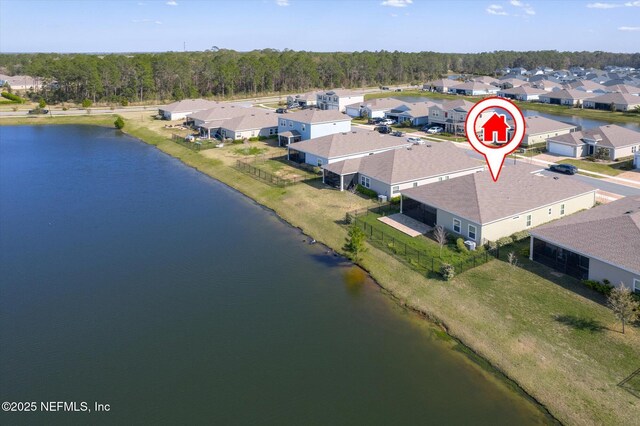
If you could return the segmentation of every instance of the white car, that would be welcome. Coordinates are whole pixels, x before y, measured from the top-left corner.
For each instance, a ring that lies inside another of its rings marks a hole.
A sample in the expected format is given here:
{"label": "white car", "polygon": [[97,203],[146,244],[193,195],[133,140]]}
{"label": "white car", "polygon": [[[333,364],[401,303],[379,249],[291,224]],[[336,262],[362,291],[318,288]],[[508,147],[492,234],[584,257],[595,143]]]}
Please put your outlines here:
{"label": "white car", "polygon": [[379,122],[380,125],[390,125],[395,124],[395,121],[394,121],[390,119],[385,119]]}
{"label": "white car", "polygon": [[415,144],[423,144],[424,142],[424,140],[422,138],[418,137],[409,137],[408,136],[407,141],[412,143]]}
{"label": "white car", "polygon": [[427,130],[427,133],[431,134],[435,134],[440,133],[444,130],[442,127],[432,127]]}

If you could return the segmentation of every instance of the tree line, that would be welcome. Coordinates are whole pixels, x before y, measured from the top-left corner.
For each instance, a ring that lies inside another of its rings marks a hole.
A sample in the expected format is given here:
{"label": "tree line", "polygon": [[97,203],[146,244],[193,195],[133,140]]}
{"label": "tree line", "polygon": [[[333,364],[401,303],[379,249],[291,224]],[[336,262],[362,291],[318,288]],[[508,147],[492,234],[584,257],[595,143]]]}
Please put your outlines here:
{"label": "tree line", "polygon": [[467,54],[427,52],[409,53],[394,51],[325,53],[269,49],[243,52],[217,48],[201,52],[135,53],[129,54],[0,54],[0,70],[11,75],[24,74],[40,77],[44,89],[30,96],[44,97],[49,103],[84,100],[115,102],[181,99],[192,97],[224,97],[284,92],[300,92],[317,88],[349,88],[410,83],[419,84],[427,80],[440,77],[450,71],[456,73],[494,75],[498,69],[505,67],[522,67],[529,69],[545,65],[556,69],[566,69],[572,66],[603,68],[608,65],[640,67],[640,53],[632,53],[535,51],[527,52],[503,51]]}

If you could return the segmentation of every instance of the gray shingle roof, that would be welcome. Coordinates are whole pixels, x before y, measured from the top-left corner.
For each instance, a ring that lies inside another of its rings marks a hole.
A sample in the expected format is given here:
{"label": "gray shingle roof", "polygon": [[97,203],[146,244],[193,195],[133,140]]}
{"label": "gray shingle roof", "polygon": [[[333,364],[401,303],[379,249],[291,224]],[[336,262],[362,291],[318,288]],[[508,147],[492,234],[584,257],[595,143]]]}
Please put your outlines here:
{"label": "gray shingle roof", "polygon": [[[537,227],[530,232],[534,236],[565,248],[606,262],[640,274],[640,196],[625,198]],[[628,287],[633,283],[625,283]]]}
{"label": "gray shingle roof", "polygon": [[281,116],[281,118],[294,121],[311,124],[318,123],[341,121],[350,121],[352,118],[336,110],[307,109],[291,113]]}
{"label": "gray shingle roof", "polygon": [[294,143],[290,144],[289,148],[325,158],[334,158],[365,153],[377,150],[391,149],[411,146],[412,144],[405,139],[388,135],[384,135],[374,131],[356,130],[346,133],[339,133]]}
{"label": "gray shingle roof", "polygon": [[598,140],[597,145],[610,148],[619,148],[636,144],[640,145],[640,133],[630,129],[616,125],[606,125],[591,129],[564,135],[556,136],[548,139],[566,144],[579,146],[585,143],[584,139]]}
{"label": "gray shingle roof", "polygon": [[609,93],[587,99],[588,102],[601,103],[611,103],[624,105],[631,106],[640,105],[640,96],[635,96],[630,94],[624,93]]}
{"label": "gray shingle roof", "polygon": [[243,114],[230,119],[224,122],[221,126],[226,129],[237,131],[241,131],[274,127],[278,127],[278,121],[279,115],[270,111],[262,109],[253,109],[247,114]]}
{"label": "gray shingle roof", "polygon": [[[476,168],[480,170],[484,167],[483,163],[468,156],[462,149],[456,147],[452,142],[442,142],[429,145],[420,145],[414,146],[409,149],[396,149],[368,156],[361,158],[358,167],[358,172],[389,185],[453,173]],[[324,167],[332,171],[344,166],[337,163]]]}
{"label": "gray shingle roof", "polygon": [[503,167],[498,181],[494,182],[488,172],[476,173],[403,191],[403,195],[482,225],[501,219],[513,216],[580,195],[595,190],[595,188],[568,177],[551,177],[532,172],[537,169],[525,164],[520,163]]}
{"label": "gray shingle roof", "polygon": [[188,99],[184,100],[178,101],[159,108],[160,110],[174,113],[185,112],[190,112],[201,111],[207,109],[213,108],[217,106],[223,105],[223,103],[213,101],[209,101],[204,99]]}
{"label": "gray shingle roof", "polygon": [[540,98],[544,98],[547,97],[551,99],[569,99],[574,100],[578,99],[579,100],[588,98],[593,97],[593,94],[586,92],[573,89],[563,89],[561,90],[553,91],[543,95],[540,95]]}
{"label": "gray shingle roof", "polygon": [[566,123],[561,121],[555,120],[540,116],[529,116],[525,117],[526,135],[534,135],[542,133],[549,133],[555,131],[570,129],[575,129],[577,126],[573,124]]}

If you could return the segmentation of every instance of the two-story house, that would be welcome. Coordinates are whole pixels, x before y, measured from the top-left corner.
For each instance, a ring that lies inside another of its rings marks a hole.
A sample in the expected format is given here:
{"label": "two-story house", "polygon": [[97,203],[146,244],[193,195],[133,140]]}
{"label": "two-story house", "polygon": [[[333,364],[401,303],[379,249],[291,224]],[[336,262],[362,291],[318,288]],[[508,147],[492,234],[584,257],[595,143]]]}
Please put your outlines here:
{"label": "two-story house", "polygon": [[324,92],[318,92],[316,96],[317,100],[316,104],[318,109],[327,110],[337,110],[340,112],[345,112],[346,106],[358,102],[364,102],[364,94],[348,90],[337,89]]}
{"label": "two-story house", "polygon": [[337,133],[351,132],[351,118],[335,109],[324,110],[312,109],[308,109],[278,116],[278,127],[279,145],[286,146],[291,143],[320,137]]}

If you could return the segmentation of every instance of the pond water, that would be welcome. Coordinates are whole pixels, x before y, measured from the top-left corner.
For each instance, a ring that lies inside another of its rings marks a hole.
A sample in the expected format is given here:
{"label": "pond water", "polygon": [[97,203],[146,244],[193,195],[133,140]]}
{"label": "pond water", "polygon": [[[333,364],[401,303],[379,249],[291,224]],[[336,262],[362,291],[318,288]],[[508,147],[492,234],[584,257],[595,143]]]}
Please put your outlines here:
{"label": "pond water", "polygon": [[242,195],[188,167],[148,145],[111,129],[87,126],[0,127],[0,395],[2,401],[60,401],[110,404],[110,412],[1,413],[0,424],[417,424],[529,425],[550,421],[536,405],[450,347],[427,322],[393,304],[366,275],[318,245],[310,245],[300,233]]}

